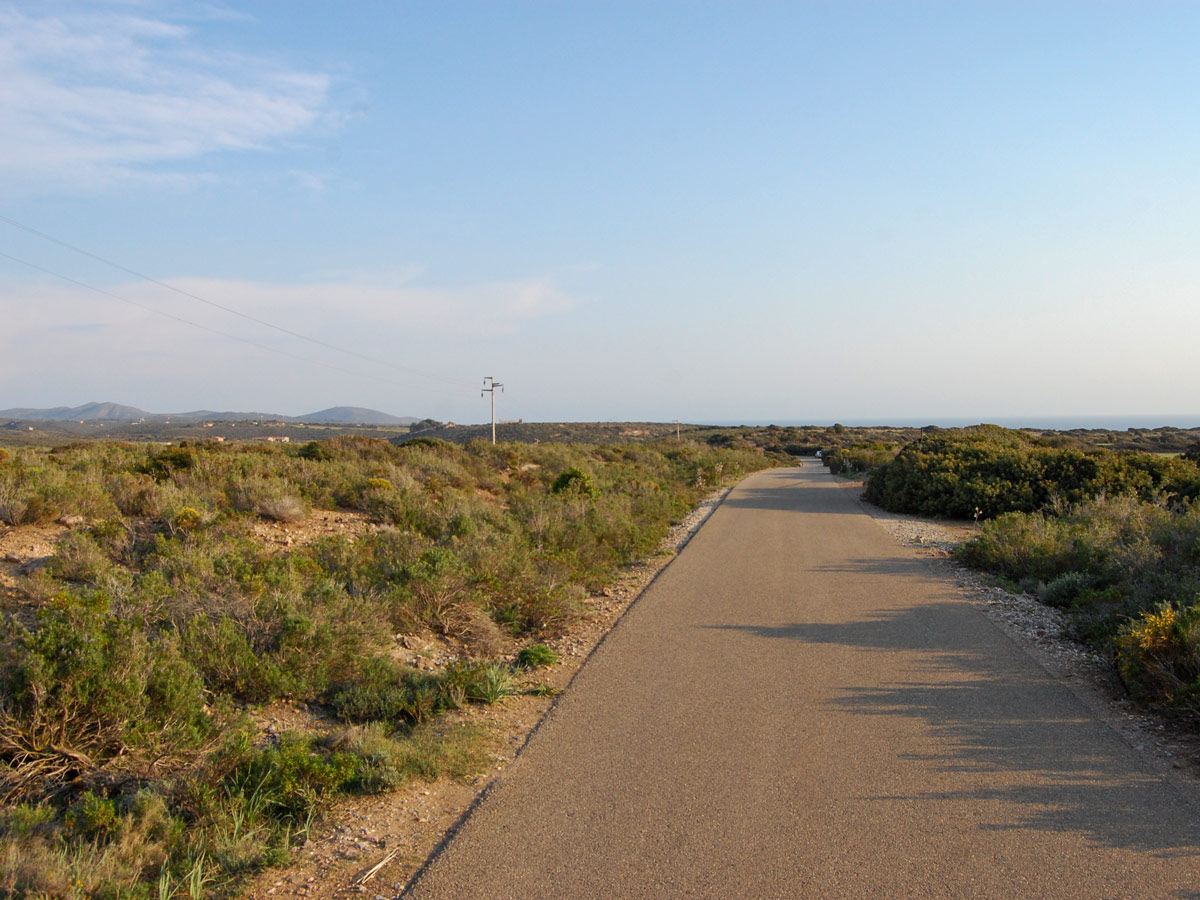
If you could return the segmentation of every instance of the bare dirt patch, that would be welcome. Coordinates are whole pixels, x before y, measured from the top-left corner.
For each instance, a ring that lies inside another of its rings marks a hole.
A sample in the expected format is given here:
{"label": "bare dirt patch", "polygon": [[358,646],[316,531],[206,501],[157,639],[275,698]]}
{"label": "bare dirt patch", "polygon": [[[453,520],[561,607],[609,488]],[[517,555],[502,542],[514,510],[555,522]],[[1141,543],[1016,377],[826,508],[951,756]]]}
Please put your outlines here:
{"label": "bare dirt patch", "polygon": [[58,524],[0,527],[0,591],[6,599],[12,598],[20,576],[26,574],[40,563],[47,561],[54,554],[54,546],[58,539],[70,529],[66,526]]}
{"label": "bare dirt patch", "polygon": [[308,544],[326,537],[340,535],[353,539],[357,535],[377,530],[381,527],[370,521],[370,517],[365,513],[350,511],[315,510],[309,517],[302,521],[290,523],[256,518],[252,526],[253,535],[267,546],[279,551]]}

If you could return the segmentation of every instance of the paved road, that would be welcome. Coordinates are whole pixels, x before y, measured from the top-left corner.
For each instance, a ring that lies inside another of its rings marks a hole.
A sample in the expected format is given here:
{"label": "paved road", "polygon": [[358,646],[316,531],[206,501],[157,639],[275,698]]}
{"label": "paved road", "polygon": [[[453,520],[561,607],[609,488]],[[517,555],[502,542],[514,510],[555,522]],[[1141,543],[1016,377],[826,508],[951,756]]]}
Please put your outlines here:
{"label": "paved road", "polygon": [[1158,777],[1122,740],[912,553],[898,546],[821,468],[812,465],[757,474],[742,483],[602,644],[521,755],[411,888],[413,899],[528,898],[1111,898],[1200,898],[1200,801],[1194,791]]}

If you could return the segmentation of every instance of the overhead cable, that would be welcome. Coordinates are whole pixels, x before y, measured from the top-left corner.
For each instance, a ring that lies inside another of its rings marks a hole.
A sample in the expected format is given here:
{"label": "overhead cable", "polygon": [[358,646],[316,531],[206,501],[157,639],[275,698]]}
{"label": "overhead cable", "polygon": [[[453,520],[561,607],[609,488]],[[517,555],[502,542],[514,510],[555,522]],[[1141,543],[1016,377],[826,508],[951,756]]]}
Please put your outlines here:
{"label": "overhead cable", "polygon": [[31,262],[0,251],[0,257],[21,264],[59,279],[155,314],[208,332],[216,335],[309,364],[340,372],[359,378],[370,378],[400,387],[411,388],[412,384],[407,384],[390,379],[370,376],[316,359],[304,356],[204,325],[147,304],[141,303]]}
{"label": "overhead cable", "polygon": [[[0,214],[0,221],[79,254],[180,295],[298,339],[375,364],[413,375],[461,387],[467,386],[465,382],[380,359],[307,335],[209,299],[158,279],[70,243],[6,216]],[[43,270],[54,276],[69,279],[49,270]],[[83,286],[106,293],[85,283]]]}

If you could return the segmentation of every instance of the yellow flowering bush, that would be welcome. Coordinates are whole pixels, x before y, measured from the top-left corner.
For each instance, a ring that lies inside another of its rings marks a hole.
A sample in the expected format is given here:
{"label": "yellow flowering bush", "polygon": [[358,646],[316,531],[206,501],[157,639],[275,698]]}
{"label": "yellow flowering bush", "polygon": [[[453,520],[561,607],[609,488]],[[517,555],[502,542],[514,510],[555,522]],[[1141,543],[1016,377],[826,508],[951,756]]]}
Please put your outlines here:
{"label": "yellow flowering bush", "polygon": [[1117,662],[1120,675],[1135,697],[1147,703],[1183,708],[1200,709],[1200,603],[1181,609],[1168,605],[1142,613],[1127,624],[1116,638]]}

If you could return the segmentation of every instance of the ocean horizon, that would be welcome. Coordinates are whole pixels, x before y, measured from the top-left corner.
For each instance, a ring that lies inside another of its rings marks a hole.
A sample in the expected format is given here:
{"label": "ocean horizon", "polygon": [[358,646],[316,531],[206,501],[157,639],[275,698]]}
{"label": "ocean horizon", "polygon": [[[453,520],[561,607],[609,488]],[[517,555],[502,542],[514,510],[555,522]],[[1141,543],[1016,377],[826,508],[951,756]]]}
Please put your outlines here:
{"label": "ocean horizon", "polygon": [[[924,418],[906,417],[857,417],[838,419],[836,423],[853,427],[913,427],[936,426],[946,428],[963,427],[981,424],[992,424],[1014,429],[1022,428],[1061,431],[1081,429],[1100,429],[1114,431],[1170,427],[1184,429],[1200,428],[1200,414],[1150,416],[1140,415],[1058,416],[1004,416],[988,418],[969,418],[950,416],[936,416]],[[835,424],[835,421],[812,419],[777,419],[779,420],[715,421],[702,424],[725,426],[747,425],[760,427],[773,424],[784,427],[796,427]]]}

